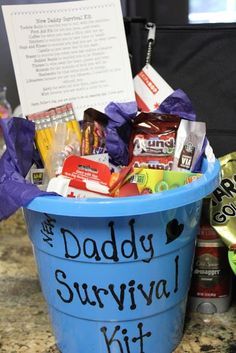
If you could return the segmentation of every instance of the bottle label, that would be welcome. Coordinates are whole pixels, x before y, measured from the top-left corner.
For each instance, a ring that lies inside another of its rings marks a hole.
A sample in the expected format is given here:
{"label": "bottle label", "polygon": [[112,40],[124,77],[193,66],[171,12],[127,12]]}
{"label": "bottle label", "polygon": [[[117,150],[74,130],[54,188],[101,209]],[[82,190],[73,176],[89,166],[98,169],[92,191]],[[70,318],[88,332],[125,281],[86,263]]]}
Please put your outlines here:
{"label": "bottle label", "polygon": [[202,241],[197,244],[196,251],[193,272],[191,287],[190,292],[190,296],[202,298],[220,298],[225,297],[230,295],[230,279],[231,275],[227,257],[227,248],[223,246],[216,242],[212,243],[204,241]]}
{"label": "bottle label", "polygon": [[221,239],[215,230],[211,226],[204,224],[202,224],[200,228],[200,233],[199,231],[198,239],[205,240],[219,240]]}
{"label": "bottle label", "polygon": [[191,141],[187,141],[184,145],[180,155],[178,163],[178,167],[181,168],[188,170],[192,169],[191,168],[194,155],[195,151],[195,147]]}
{"label": "bottle label", "polygon": [[3,118],[8,118],[9,114],[9,113],[8,109],[1,105],[0,106],[0,119]]}

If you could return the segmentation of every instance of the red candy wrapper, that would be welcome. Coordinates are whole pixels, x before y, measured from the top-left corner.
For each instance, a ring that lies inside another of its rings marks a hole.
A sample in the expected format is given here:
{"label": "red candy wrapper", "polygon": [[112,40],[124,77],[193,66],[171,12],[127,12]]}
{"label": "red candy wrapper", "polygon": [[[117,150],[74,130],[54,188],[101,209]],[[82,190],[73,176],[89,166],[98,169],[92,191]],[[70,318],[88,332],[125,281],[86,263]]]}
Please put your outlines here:
{"label": "red candy wrapper", "polygon": [[172,170],[173,162],[173,156],[134,156],[131,162],[131,164],[134,168],[157,169],[168,170]]}
{"label": "red candy wrapper", "polygon": [[177,129],[180,123],[180,119],[178,116],[170,114],[148,113],[141,113],[134,121],[134,130],[131,148],[131,164],[137,167],[172,170],[173,158],[175,150]]}
{"label": "red candy wrapper", "polygon": [[176,134],[178,127],[180,123],[180,118],[174,115],[169,114],[147,113],[141,113],[134,121],[134,132],[132,141],[133,145],[132,152],[134,156],[143,156],[147,155],[160,156],[170,156],[174,155],[175,146],[176,138]]}
{"label": "red candy wrapper", "polygon": [[176,137],[176,132],[171,130],[166,132],[158,134],[137,134],[134,139],[133,142],[134,146],[133,153],[134,156],[171,156],[174,154]]}

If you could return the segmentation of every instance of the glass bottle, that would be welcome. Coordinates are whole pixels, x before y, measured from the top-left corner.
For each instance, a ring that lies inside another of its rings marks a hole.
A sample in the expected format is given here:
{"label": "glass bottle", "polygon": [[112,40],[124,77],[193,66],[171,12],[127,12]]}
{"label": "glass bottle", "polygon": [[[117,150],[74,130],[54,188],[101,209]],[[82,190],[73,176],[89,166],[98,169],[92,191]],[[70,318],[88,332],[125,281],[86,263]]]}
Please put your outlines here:
{"label": "glass bottle", "polygon": [[192,280],[190,291],[190,299],[189,297],[190,310],[199,312],[204,314],[225,313],[229,308],[231,301],[232,273],[228,261],[228,249],[214,229],[211,226],[209,221],[210,205],[210,198],[205,198],[203,201],[202,214],[200,228],[197,240]]}
{"label": "glass bottle", "polygon": [[12,112],[11,106],[9,102],[8,102],[6,97],[7,87],[5,86],[0,86],[0,118],[6,118],[11,116]]}
{"label": "glass bottle", "polygon": [[[0,119],[7,118],[11,116],[12,112],[11,106],[6,97],[7,87],[5,86],[0,86]],[[0,156],[1,156],[5,149],[4,142],[2,134],[1,127],[0,128]]]}

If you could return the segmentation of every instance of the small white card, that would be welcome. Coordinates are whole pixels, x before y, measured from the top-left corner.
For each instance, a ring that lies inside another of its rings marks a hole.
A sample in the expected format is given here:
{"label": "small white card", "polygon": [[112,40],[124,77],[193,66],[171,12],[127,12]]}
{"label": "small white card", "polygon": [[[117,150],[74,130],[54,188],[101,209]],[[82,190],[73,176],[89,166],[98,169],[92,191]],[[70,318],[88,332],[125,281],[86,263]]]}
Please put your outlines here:
{"label": "small white card", "polygon": [[72,102],[78,119],[82,119],[84,110],[90,107],[103,111],[105,106],[111,101],[126,102],[135,100],[132,77],[122,15],[120,0],[85,0],[72,2],[25,5],[7,5],[2,7],[16,78],[23,114],[27,115],[67,103]]}
{"label": "small white card", "polygon": [[149,63],[134,77],[134,85],[137,104],[138,104],[138,108],[142,111],[148,112],[156,110],[159,106],[173,91],[173,90],[169,85]]}

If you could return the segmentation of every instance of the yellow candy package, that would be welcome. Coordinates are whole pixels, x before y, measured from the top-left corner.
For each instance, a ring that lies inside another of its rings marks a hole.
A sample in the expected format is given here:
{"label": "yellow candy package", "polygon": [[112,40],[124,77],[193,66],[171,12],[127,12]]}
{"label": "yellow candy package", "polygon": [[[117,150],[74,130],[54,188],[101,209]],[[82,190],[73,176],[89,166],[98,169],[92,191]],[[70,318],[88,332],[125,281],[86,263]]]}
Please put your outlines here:
{"label": "yellow candy package", "polygon": [[212,226],[217,232],[221,237],[224,242],[229,248],[229,258],[230,264],[234,272],[236,273],[236,152],[232,152],[220,158],[219,159],[221,166],[221,183],[211,195],[210,216],[210,221]]}

